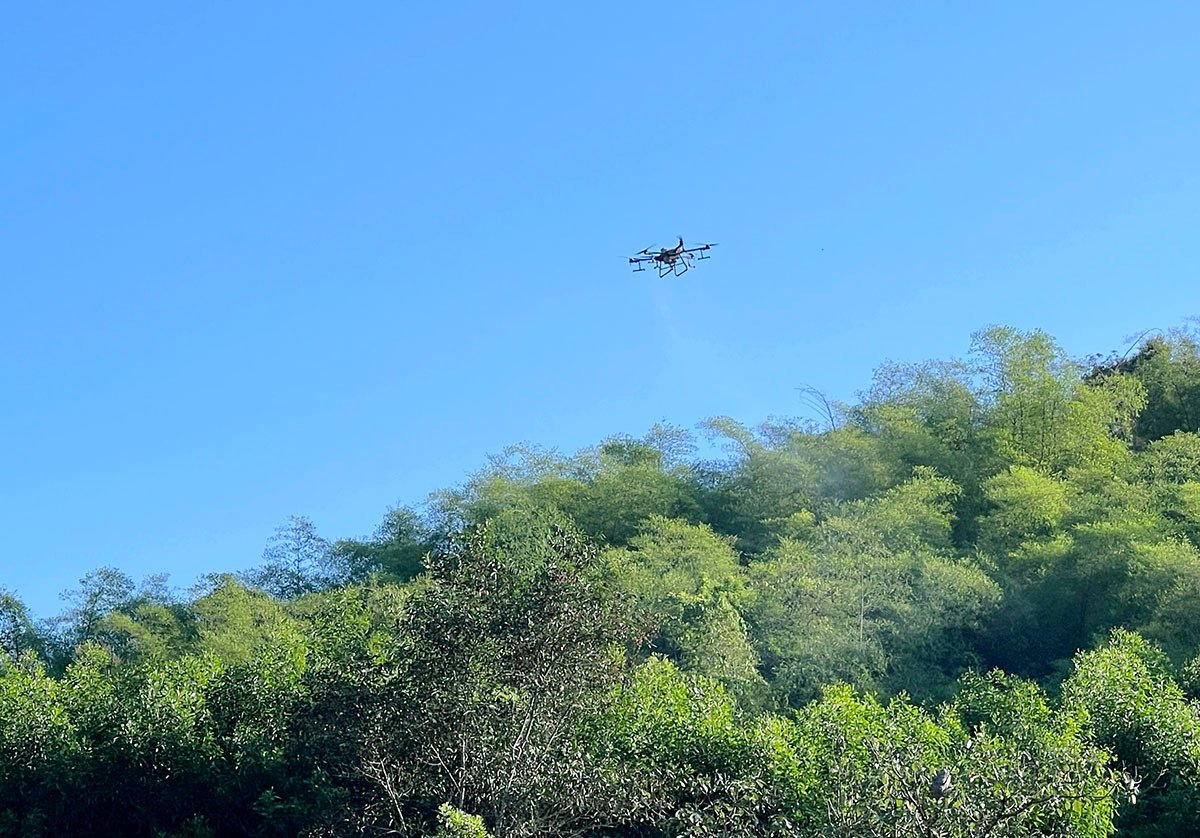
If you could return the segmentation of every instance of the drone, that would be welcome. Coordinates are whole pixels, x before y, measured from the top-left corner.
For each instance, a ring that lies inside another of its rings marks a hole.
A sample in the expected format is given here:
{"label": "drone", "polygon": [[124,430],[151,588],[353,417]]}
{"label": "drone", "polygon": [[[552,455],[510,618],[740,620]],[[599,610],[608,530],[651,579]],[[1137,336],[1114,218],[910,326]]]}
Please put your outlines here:
{"label": "drone", "polygon": [[635,265],[634,272],[644,271],[647,263],[651,263],[657,270],[660,278],[670,274],[679,277],[692,267],[695,259],[703,260],[711,257],[706,252],[717,244],[709,243],[696,245],[690,248],[685,247],[682,237],[679,237],[677,246],[668,248],[664,247],[655,252],[653,246],[643,249],[628,260],[630,264]]}

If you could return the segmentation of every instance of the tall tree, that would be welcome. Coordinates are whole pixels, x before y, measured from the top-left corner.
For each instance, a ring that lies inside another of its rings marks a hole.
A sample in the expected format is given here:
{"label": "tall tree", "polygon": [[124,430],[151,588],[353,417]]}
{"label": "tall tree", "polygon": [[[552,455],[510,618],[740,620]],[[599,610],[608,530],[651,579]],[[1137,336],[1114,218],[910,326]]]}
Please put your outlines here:
{"label": "tall tree", "polygon": [[45,645],[23,602],[10,592],[0,588],[0,666],[6,657],[9,662],[15,662],[30,652],[38,656],[44,655]]}
{"label": "tall tree", "polygon": [[393,827],[432,817],[428,801],[445,802],[484,817],[497,836],[564,834],[608,804],[607,781],[597,766],[590,765],[576,742],[576,729],[585,714],[602,703],[621,672],[623,646],[630,640],[623,605],[603,587],[599,556],[560,518],[518,510],[496,517],[455,540],[446,554],[432,558],[428,576],[408,600],[400,627],[402,650],[377,686],[380,698],[362,735],[362,775],[390,805],[389,814]]}
{"label": "tall tree", "polygon": [[654,516],[644,521],[640,534],[631,539],[628,547],[607,550],[604,556],[616,585],[628,591],[640,608],[652,652],[668,656],[686,670],[713,677],[742,698],[752,700],[761,694],[765,685],[757,670],[758,658],[751,646],[739,609],[744,593],[745,573],[729,538],[716,535],[708,526]]}
{"label": "tall tree", "polygon": [[1082,367],[1069,359],[1059,345],[1041,330],[1027,333],[1008,327],[994,327],[976,334],[972,345],[983,384],[987,413],[986,426],[1000,454],[1012,464],[1028,466],[1048,474],[1061,474],[1073,466],[1110,470],[1127,457],[1127,448],[1120,438],[1120,429],[1128,427],[1145,402],[1145,392],[1139,383],[1124,377],[1104,378],[1091,387],[1082,380]]}
{"label": "tall tree", "polygon": [[244,575],[248,582],[278,598],[291,601],[332,584],[330,570],[330,544],[318,534],[312,521],[305,517],[291,516],[287,524],[278,528],[263,552],[263,564]]}

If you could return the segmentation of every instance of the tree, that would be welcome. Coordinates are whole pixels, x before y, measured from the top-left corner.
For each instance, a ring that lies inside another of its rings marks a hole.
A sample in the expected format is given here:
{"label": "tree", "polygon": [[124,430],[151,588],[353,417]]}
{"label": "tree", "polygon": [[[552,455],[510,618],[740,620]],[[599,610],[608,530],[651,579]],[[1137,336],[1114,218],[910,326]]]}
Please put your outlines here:
{"label": "tree", "polygon": [[248,588],[236,577],[230,574],[214,574],[202,582],[194,591],[195,598],[190,608],[195,624],[197,651],[210,653],[230,665],[243,664],[274,637],[281,626],[291,622],[279,603],[259,590]]}
{"label": "tree", "polygon": [[389,511],[370,539],[363,541],[352,539],[340,539],[329,546],[327,561],[332,578],[339,584],[359,583],[376,576],[388,580],[402,582],[409,581],[421,572],[423,557],[433,549],[434,537],[430,527],[415,510],[407,507],[399,507]]}
{"label": "tree", "polygon": [[[995,673],[986,677],[968,677],[960,694],[935,717],[899,697],[885,705],[838,686],[799,712],[790,741],[815,764],[815,779],[802,793],[800,834],[960,836],[1109,836],[1116,782],[1105,766],[1106,755],[1080,736],[1078,725],[1070,716],[1053,712],[1036,686]],[[932,780],[940,775],[949,781],[934,791]]]}
{"label": "tree", "polygon": [[1139,445],[1167,436],[1176,431],[1194,432],[1200,429],[1200,344],[1194,324],[1189,327],[1153,335],[1144,342],[1132,356],[1114,357],[1095,365],[1090,377],[1123,374],[1137,380],[1147,393],[1146,407],[1139,415],[1133,429],[1135,442]]}
{"label": "tree", "polygon": [[147,601],[139,601],[105,615],[96,624],[93,638],[125,660],[134,661],[166,660],[179,657],[191,649],[197,638],[194,616],[184,604]]}
{"label": "tree", "polygon": [[389,804],[392,826],[431,819],[428,800],[442,801],[484,817],[498,836],[560,834],[608,805],[607,780],[579,749],[575,734],[581,719],[604,699],[621,671],[623,646],[631,640],[620,600],[614,600],[602,585],[600,557],[558,516],[515,510],[495,518],[454,540],[448,553],[431,557],[428,575],[409,596],[399,630],[402,649],[374,689],[378,696],[361,735],[362,775]]}
{"label": "tree", "polygon": [[1196,812],[1200,811],[1200,705],[1190,701],[1172,677],[1168,660],[1160,650],[1136,634],[1115,629],[1105,647],[1076,656],[1074,672],[1063,685],[1063,706],[1083,710],[1094,740],[1114,753],[1117,767],[1130,779],[1130,787],[1140,792],[1140,800],[1121,809],[1122,834],[1149,836],[1185,834],[1194,828]]}
{"label": "tree", "polygon": [[1027,466],[1012,466],[1006,470],[987,479],[983,484],[983,494],[988,510],[980,517],[978,543],[993,554],[1002,555],[1017,548],[1027,541],[1044,539],[1055,533],[1061,525],[1069,508],[1068,487],[1064,481],[1041,473]]}
{"label": "tree", "polygon": [[1103,378],[1089,385],[1081,379],[1082,367],[1072,362],[1050,336],[1040,331],[1024,333],[1008,327],[994,327],[974,335],[973,348],[985,391],[986,427],[1000,455],[1012,464],[1027,466],[1047,474],[1061,474],[1071,467],[1086,467],[1110,471],[1129,456],[1121,437],[1145,402],[1145,391],[1139,383],[1122,376]]}
{"label": "tree", "polygon": [[770,725],[746,726],[733,697],[711,678],[685,673],[663,657],[650,657],[616,688],[614,700],[588,724],[588,749],[593,758],[620,781],[621,791],[610,821],[625,835],[689,835],[701,838],[795,834],[796,815],[789,805],[810,771]]}
{"label": "tree", "polygon": [[63,700],[64,685],[47,675],[42,665],[29,653],[13,664],[0,670],[0,835],[50,836],[70,819],[73,794],[79,787],[78,775],[83,748]]}
{"label": "tree", "polygon": [[692,471],[682,460],[693,447],[689,435],[669,426],[656,426],[643,439],[615,436],[570,458],[532,446],[512,446],[491,460],[488,467],[473,475],[461,489],[434,494],[432,505],[432,529],[445,537],[468,526],[477,525],[507,509],[556,510],[568,516],[584,534],[604,544],[622,545],[635,535],[641,522],[652,515],[696,519],[700,513]]}
{"label": "tree", "polygon": [[491,838],[481,818],[463,812],[447,804],[443,804],[438,811],[438,829],[435,838]]}
{"label": "tree", "polygon": [[782,702],[795,707],[817,696],[822,685],[842,680],[865,690],[906,689],[928,695],[947,689],[962,667],[972,663],[972,636],[1000,601],[1000,589],[982,570],[953,557],[949,543],[956,486],[924,469],[917,469],[909,482],[867,500],[844,504],[797,539],[786,539],[750,568],[750,593],[747,616],[767,677]]}
{"label": "tree", "polygon": [[291,516],[288,524],[278,528],[263,552],[263,564],[245,574],[246,581],[280,599],[292,600],[331,585],[329,562],[330,546],[327,541],[318,535],[312,521],[308,518]]}
{"label": "tree", "polygon": [[638,605],[649,639],[648,650],[669,657],[686,670],[714,677],[734,693],[751,701],[761,696],[765,684],[757,670],[758,659],[748,639],[746,627],[738,609],[744,590],[744,573],[730,538],[716,535],[709,527],[653,515],[643,523],[640,534],[631,539],[628,547],[605,551],[604,557],[616,585],[629,592]]}
{"label": "tree", "polygon": [[851,421],[878,441],[879,456],[888,464],[896,483],[907,478],[915,467],[928,467],[952,480],[961,490],[955,505],[955,543],[967,544],[975,538],[974,521],[982,505],[980,483],[1000,466],[993,438],[985,432],[985,397],[967,364],[960,361],[934,361],[917,364],[887,364],[876,370],[872,384],[861,403],[850,411]]}
{"label": "tree", "polygon": [[931,713],[899,696],[886,704],[839,684],[788,718],[747,719],[739,714],[732,698],[710,679],[684,674],[662,659],[652,659],[637,670],[599,723],[593,748],[610,770],[635,784],[616,820],[624,834],[683,834],[699,836],[778,836],[805,835],[885,836],[908,835],[949,837],[1042,835],[1099,838],[1110,835],[1118,779],[1107,766],[1108,755],[1085,739],[1079,713],[1055,711],[1036,685],[998,674],[967,677],[956,700]]}
{"label": "tree", "polygon": [[[986,481],[985,493],[992,506],[980,520],[980,546],[994,564],[994,574],[1005,588],[1005,604],[985,646],[990,661],[1029,675],[1041,676],[1066,669],[1073,653],[1103,637],[1113,626],[1146,627],[1181,655],[1190,652],[1185,637],[1196,628],[1187,614],[1190,589],[1200,580],[1196,549],[1179,538],[1178,528],[1162,510],[1161,488],[1088,469],[1075,469],[1064,477],[1049,477],[1027,467],[1014,467]],[[1179,640],[1170,640],[1172,622],[1179,628]],[[1128,473],[1138,473],[1136,462]]]}
{"label": "tree", "polygon": [[741,551],[754,556],[770,548],[787,529],[795,514],[843,501],[861,499],[891,485],[890,476],[878,455],[875,438],[854,426],[843,426],[821,433],[787,422],[764,423],[755,432],[723,416],[703,423],[713,437],[732,450],[728,462],[710,464],[702,470],[707,489],[702,498],[706,520],[720,533],[736,536]]}
{"label": "tree", "polygon": [[20,660],[28,651],[40,657],[45,653],[44,644],[24,604],[14,595],[8,591],[0,588],[0,668],[3,668],[5,657],[11,663]]}
{"label": "tree", "polygon": [[136,587],[134,581],[126,574],[115,568],[106,566],[90,572],[80,579],[80,588],[63,593],[60,597],[71,605],[66,613],[58,618],[60,638],[67,650],[80,643],[93,638],[100,621],[107,615],[133,603]]}

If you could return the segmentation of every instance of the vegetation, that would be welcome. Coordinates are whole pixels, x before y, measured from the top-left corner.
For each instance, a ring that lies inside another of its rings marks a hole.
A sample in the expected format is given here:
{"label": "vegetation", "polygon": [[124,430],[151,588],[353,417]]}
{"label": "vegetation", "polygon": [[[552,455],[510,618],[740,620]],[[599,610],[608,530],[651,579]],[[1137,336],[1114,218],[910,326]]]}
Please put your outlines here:
{"label": "vegetation", "polygon": [[37,624],[14,594],[0,591],[0,834],[169,836],[420,835],[455,836],[1150,836],[1191,834],[1200,818],[1200,342],[1186,330],[1152,337],[1128,356],[1074,363],[1048,335],[995,327],[977,335],[968,360],[884,366],[855,405],[829,405],[820,423],[775,420],[753,429],[721,417],[704,423],[705,438],[662,426],[642,438],[616,437],[572,456],[514,447],[456,489],[433,494],[424,508],[391,510],[372,538],[326,541],[305,518],[293,518],[268,545],[262,566],[242,575],[211,575],[181,599],[157,576],[139,584],[112,567],[84,576],[62,616]]}

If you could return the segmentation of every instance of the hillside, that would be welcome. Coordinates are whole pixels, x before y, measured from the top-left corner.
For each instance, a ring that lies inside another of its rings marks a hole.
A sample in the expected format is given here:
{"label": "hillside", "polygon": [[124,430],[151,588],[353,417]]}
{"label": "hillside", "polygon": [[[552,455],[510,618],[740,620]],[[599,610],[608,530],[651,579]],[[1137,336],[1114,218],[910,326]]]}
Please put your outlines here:
{"label": "hillside", "polygon": [[693,432],[662,426],[641,437],[615,436],[570,456],[528,445],[507,450],[457,488],[433,492],[422,507],[391,509],[370,538],[326,539],[303,517],[282,526],[253,572],[211,575],[182,599],[158,576],[138,583],[112,567],[85,576],[62,616],[37,624],[14,594],[0,593],[0,835],[86,835],[100,822],[131,836],[432,834],[513,836],[968,835],[1148,836],[1189,834],[1200,815],[1200,342],[1186,329],[1152,336],[1124,356],[1071,360],[1049,334],[996,327],[976,334],[969,358],[882,367],[854,404],[821,404],[819,420],[774,419],[753,428],[719,416]]}

